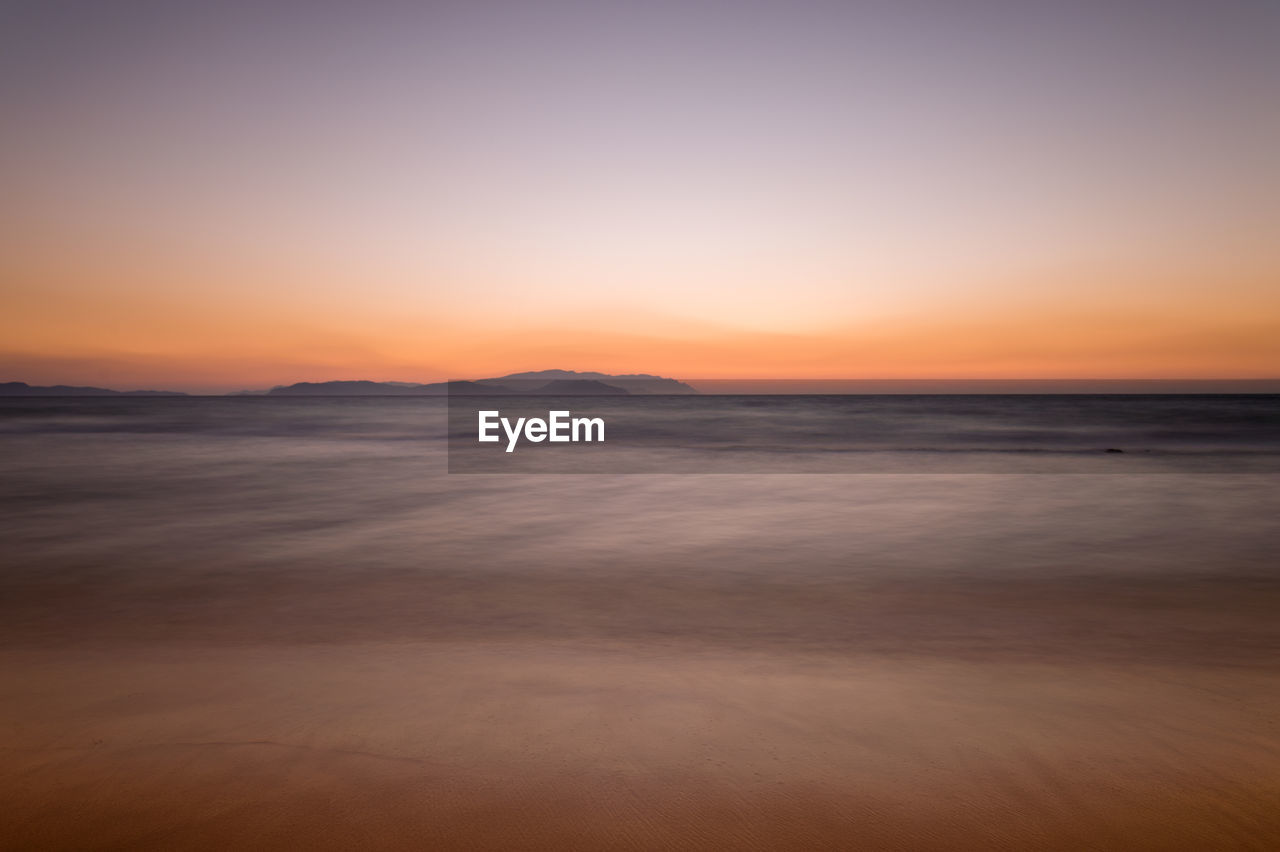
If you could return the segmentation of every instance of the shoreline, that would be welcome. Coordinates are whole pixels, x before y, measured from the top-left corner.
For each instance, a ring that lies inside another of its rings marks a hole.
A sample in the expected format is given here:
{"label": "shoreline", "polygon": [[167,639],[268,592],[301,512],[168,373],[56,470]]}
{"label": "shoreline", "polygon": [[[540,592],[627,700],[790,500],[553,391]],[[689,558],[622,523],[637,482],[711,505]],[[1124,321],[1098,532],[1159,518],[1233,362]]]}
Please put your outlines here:
{"label": "shoreline", "polygon": [[346,646],[88,649],[3,652],[0,662],[9,682],[0,793],[11,804],[0,833],[13,848],[826,849],[1027,848],[1236,849],[1280,834],[1280,814],[1273,809],[1280,764],[1267,707],[1280,703],[1280,685],[1272,673],[1173,666],[1102,667],[836,657],[794,663],[788,654],[747,653],[681,658],[620,647],[604,652],[563,647],[372,643]]}

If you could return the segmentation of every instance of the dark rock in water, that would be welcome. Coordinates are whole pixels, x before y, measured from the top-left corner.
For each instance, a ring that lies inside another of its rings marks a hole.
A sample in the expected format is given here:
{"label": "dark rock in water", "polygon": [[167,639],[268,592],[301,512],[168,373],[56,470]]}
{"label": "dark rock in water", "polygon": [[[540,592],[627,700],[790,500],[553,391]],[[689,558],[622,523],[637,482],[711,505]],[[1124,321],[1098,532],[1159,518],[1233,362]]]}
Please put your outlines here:
{"label": "dark rock in water", "polygon": [[1124,450],[1116,448],[1108,448],[1104,451],[1107,453],[1123,453]]}

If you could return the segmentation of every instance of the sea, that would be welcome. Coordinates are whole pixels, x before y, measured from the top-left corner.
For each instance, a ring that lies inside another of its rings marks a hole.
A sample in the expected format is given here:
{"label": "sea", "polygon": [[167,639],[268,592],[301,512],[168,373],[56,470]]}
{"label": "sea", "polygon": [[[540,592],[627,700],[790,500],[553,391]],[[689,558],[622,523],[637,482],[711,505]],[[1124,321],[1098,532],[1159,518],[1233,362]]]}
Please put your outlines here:
{"label": "sea", "polygon": [[[235,742],[235,775],[288,791],[298,778],[273,776],[282,753],[336,801],[355,796],[383,825],[418,826],[428,812],[463,846],[515,812],[538,815],[529,831],[481,848],[840,848],[839,838],[906,838],[902,848],[929,848],[929,837],[967,837],[973,848],[1081,848],[1100,837],[1120,848],[1262,848],[1279,839],[1274,782],[1280,767],[1280,396],[706,396],[643,398],[13,398],[0,400],[0,745],[11,769],[0,783],[31,815],[7,829],[22,844],[44,840],[70,789],[82,790],[123,849],[139,840],[109,815],[145,812],[177,835],[203,825],[224,843],[252,842],[232,816],[262,790],[217,781]],[[475,448],[475,409],[571,411],[604,419],[604,443]],[[339,754],[419,761],[438,809],[405,800],[390,823],[366,776],[383,765],[312,764]],[[203,802],[228,802],[225,811],[190,813],[162,791],[187,782]],[[365,818],[357,811],[315,811],[307,825]],[[531,805],[552,794],[573,819]],[[932,826],[908,818],[926,799]],[[621,824],[635,843],[604,843]],[[471,798],[441,792],[475,782]]]}
{"label": "sea", "polygon": [[[946,606],[938,613],[957,642],[1006,655],[1028,643],[1075,655],[1103,645],[1130,656],[1145,647],[1195,655],[1231,647],[1233,658],[1272,654],[1276,620],[1236,617],[1280,590],[1280,396],[931,396],[679,396],[632,399],[326,398],[213,397],[11,399],[0,401],[0,488],[8,566],[1,578],[4,631],[15,641],[151,631],[160,636],[212,633],[427,635],[455,630],[718,638],[734,642],[917,644],[937,639],[898,619],[874,629],[847,608],[865,606],[862,584],[902,590],[933,582],[946,584]],[[572,410],[602,417],[607,429],[604,444],[478,445],[473,424],[451,433],[449,416],[488,406],[501,410]],[[1174,631],[1134,630],[1160,612],[1141,605],[1147,586],[1189,605]],[[492,605],[436,618],[439,585],[466,588]],[[1078,636],[1057,618],[1038,623],[1025,612],[1065,607],[1101,629]],[[1015,633],[1007,636],[969,607],[1017,610]],[[638,606],[622,590],[657,592],[680,598],[680,607]],[[363,605],[368,591],[397,586],[406,596]],[[502,583],[514,582],[542,603],[526,610]],[[1117,621],[1111,616],[1118,599],[1138,609]],[[1127,641],[1116,646],[1106,624],[1122,625]],[[1207,593],[1228,609],[1192,607]]]}

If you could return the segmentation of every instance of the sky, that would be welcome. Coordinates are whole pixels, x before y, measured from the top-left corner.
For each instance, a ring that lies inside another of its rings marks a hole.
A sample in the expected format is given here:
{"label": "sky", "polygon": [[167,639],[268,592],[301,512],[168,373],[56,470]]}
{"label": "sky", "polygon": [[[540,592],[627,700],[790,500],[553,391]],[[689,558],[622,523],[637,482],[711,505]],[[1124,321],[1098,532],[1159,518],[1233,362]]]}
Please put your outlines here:
{"label": "sky", "polygon": [[1265,2],[858,2],[725,0],[552,2],[9,2],[0,14],[0,380],[219,391],[328,379],[424,381],[554,368],[712,379],[1274,378],[1280,371],[1280,4]]}

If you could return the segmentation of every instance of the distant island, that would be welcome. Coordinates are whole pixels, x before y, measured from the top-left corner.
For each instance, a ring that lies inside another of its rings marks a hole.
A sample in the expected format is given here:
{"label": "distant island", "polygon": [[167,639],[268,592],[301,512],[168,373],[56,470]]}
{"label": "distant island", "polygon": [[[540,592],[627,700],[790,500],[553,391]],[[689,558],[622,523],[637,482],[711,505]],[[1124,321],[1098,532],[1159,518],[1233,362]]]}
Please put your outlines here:
{"label": "distant island", "polygon": [[188,396],[184,392],[149,390],[121,391],[89,386],[68,386],[64,385],[46,386],[33,386],[23,382],[0,382],[0,396],[171,396]]}
{"label": "distant island", "polygon": [[[300,382],[263,391],[238,391],[227,396],[355,396],[538,395],[579,396],[681,394],[698,394],[696,389],[675,379],[646,374],[613,375],[595,372],[580,372],[555,369],[518,373],[492,378],[429,383],[381,382],[366,380],[343,380],[319,382]],[[54,386],[32,386],[22,381],[0,383],[0,397],[130,396],[189,396],[183,392],[150,390],[120,391],[96,387]]]}
{"label": "distant island", "polygon": [[[302,382],[265,389],[243,390],[214,396],[247,397],[272,396],[294,397],[559,395],[566,396],[711,394],[716,395],[939,395],[956,394],[981,395],[1235,394],[1250,395],[1280,393],[1280,378],[1260,379],[876,379],[721,380],[699,381],[700,389],[675,379],[647,374],[611,374],[553,369],[509,374],[501,377],[429,383],[359,380]],[[181,397],[206,395],[162,390],[115,390],[91,386],[38,386],[19,381],[0,382],[0,398],[25,397]]]}
{"label": "distant island", "polygon": [[419,384],[396,382],[353,381],[303,382],[273,388],[265,393],[269,396],[352,396],[497,395],[551,395],[572,396],[682,394],[698,394],[697,390],[675,379],[645,374],[612,375],[595,372],[581,372],[561,370],[543,370],[482,379]]}

